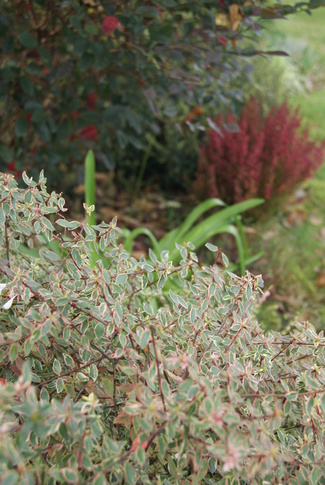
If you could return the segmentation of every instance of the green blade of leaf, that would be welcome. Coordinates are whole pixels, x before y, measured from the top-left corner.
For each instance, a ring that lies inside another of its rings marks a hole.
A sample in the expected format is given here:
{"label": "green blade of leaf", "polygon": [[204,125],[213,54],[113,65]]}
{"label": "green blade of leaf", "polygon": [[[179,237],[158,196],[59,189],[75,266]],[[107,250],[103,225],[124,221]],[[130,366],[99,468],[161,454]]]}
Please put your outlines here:
{"label": "green blade of leaf", "polygon": [[129,252],[132,252],[132,244],[134,239],[140,235],[144,235],[148,237],[150,240],[154,250],[154,251],[158,257],[159,256],[162,250],[159,243],[153,233],[149,230],[143,227],[142,227],[132,230],[126,239],[125,238],[124,245],[125,249]]}
{"label": "green blade of leaf", "polygon": [[[254,199],[242,202],[226,208],[210,216],[198,224],[184,235],[183,235],[181,239],[176,241],[177,243],[181,245],[185,242],[192,242],[197,248],[201,247],[204,243],[208,242],[210,238],[223,231],[221,229],[223,226],[228,227],[229,223],[239,214],[249,209],[258,206],[265,201],[262,199]],[[179,261],[179,254],[176,248],[171,251],[170,257],[174,262]]]}
{"label": "green blade of leaf", "polygon": [[209,199],[199,204],[196,208],[192,210],[183,223],[179,228],[173,231],[173,234],[169,233],[161,239],[160,243],[163,249],[172,249],[176,242],[180,240],[193,225],[199,217],[209,210],[215,207],[224,207],[225,203],[219,199],[213,198],[214,199]]}

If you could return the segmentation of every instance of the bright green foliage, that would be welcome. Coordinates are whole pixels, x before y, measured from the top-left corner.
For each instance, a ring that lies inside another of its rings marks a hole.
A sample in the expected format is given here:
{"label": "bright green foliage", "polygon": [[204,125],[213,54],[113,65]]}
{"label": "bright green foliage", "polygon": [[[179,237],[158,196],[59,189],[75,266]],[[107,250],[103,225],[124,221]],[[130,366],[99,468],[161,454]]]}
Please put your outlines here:
{"label": "bright green foliage", "polygon": [[[1,117],[0,170],[26,170],[34,175],[46,165],[48,175],[57,180],[58,167],[65,175],[58,184],[72,185],[87,150],[95,147],[100,169],[112,169],[117,165],[128,176],[137,172],[149,139],[163,137],[166,124],[183,139],[185,131],[202,125],[201,119],[189,121],[186,116],[195,107],[204,105],[207,116],[226,104],[227,100],[240,98],[241,89],[229,89],[230,81],[243,71],[241,59],[248,59],[256,53],[254,32],[259,29],[260,17],[273,18],[322,5],[325,0],[312,0],[297,7],[269,3],[265,9],[262,1],[253,6],[243,6],[243,0],[239,2],[248,21],[240,23],[239,31],[215,24],[216,13],[229,15],[230,1],[205,0],[200,2],[167,0],[148,1],[130,0],[109,1],[45,0],[2,0],[0,5],[0,111],[6,115]],[[182,160],[181,169],[173,172],[179,174],[185,168]],[[244,47],[239,44],[242,38],[246,38]],[[238,40],[236,49],[231,43]]]}
{"label": "bright green foliage", "polygon": [[[56,193],[48,194],[42,173],[38,184],[24,175],[28,188],[19,190],[12,176],[0,175],[0,272],[1,276],[0,397],[0,475],[3,484],[119,484],[172,484],[323,483],[325,479],[324,417],[325,409],[325,338],[308,323],[298,325],[291,335],[272,333],[265,335],[252,315],[259,298],[262,278],[247,273],[242,279],[214,265],[204,268],[184,246],[179,264],[174,267],[165,251],[158,258],[153,255],[151,262],[133,259],[116,241],[119,233],[115,221],[90,228],[87,223],[69,222],[63,217],[64,200]],[[21,253],[21,243],[34,247],[54,238],[60,241],[62,227],[71,239],[60,243],[68,253],[63,259],[48,249],[40,249],[37,259]],[[106,270],[100,260],[93,269],[91,254],[95,238],[110,264]],[[161,293],[172,274],[180,282],[182,293],[169,292],[168,299]]]}

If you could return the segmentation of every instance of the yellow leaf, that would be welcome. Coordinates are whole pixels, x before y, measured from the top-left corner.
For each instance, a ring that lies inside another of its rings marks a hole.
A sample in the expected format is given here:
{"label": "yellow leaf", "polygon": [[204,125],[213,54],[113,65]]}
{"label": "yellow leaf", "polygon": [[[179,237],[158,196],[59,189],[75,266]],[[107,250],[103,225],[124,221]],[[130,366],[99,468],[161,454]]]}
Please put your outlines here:
{"label": "yellow leaf", "polygon": [[227,15],[223,13],[220,13],[216,15],[216,25],[226,27],[230,26],[229,25],[229,20],[228,15]]}
{"label": "yellow leaf", "polygon": [[243,20],[244,16],[242,8],[237,4],[231,4],[233,5],[229,5],[229,21],[231,30],[237,30],[241,21]]}

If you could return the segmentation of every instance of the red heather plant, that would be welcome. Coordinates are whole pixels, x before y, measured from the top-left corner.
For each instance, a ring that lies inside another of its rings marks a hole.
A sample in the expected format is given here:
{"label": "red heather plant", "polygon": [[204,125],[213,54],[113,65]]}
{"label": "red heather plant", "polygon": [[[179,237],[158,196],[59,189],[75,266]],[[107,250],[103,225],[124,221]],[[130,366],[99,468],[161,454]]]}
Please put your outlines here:
{"label": "red heather plant", "polygon": [[[280,107],[273,106],[266,117],[262,115],[262,107],[257,98],[252,98],[242,111],[238,120],[234,115],[228,114],[226,123],[237,122],[240,128],[238,133],[224,131],[222,136],[212,129],[207,133],[207,142],[201,146],[201,150],[194,189],[200,197],[218,197],[231,204],[253,197],[261,197],[268,199],[288,191],[313,174],[320,166],[324,160],[325,152],[325,142],[319,145],[309,139],[309,130],[301,131],[301,119],[297,112],[292,113],[286,102]],[[219,126],[223,126],[223,119],[222,115],[214,121]]]}
{"label": "red heather plant", "polygon": [[[0,174],[0,289],[1,297],[0,346],[0,474],[2,484],[149,484],[280,484],[325,483],[325,338],[308,323],[298,324],[292,334],[264,333],[252,314],[259,297],[262,279],[247,273],[242,279],[215,265],[207,267],[199,263],[189,244],[181,248],[181,262],[174,267],[165,250],[158,259],[151,251],[151,261],[131,257],[117,241],[118,232],[115,221],[93,227],[64,218],[64,198],[47,192],[43,175],[38,184],[23,174],[28,189],[19,189],[12,176]],[[107,258],[107,269],[99,260],[94,268],[93,253],[97,243]],[[50,250],[46,244],[54,238],[64,247],[64,257]],[[178,294],[167,289],[170,281],[177,279]],[[37,257],[27,250],[40,247]],[[63,227],[67,234],[60,236]]]}

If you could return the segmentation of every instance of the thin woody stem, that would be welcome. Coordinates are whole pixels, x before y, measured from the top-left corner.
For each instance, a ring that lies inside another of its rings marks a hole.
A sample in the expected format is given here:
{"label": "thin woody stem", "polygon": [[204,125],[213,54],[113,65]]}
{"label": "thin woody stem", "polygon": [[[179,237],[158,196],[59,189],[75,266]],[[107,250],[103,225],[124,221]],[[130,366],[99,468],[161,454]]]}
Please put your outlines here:
{"label": "thin woody stem", "polygon": [[167,412],[164,395],[163,393],[162,386],[162,381],[159,367],[159,363],[156,345],[154,334],[153,326],[150,326],[150,330],[152,339],[153,347],[154,347],[156,363],[157,367],[158,380],[161,398],[163,406],[165,413]]}

